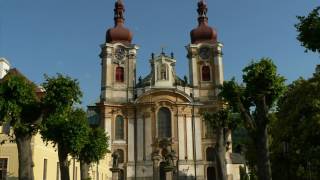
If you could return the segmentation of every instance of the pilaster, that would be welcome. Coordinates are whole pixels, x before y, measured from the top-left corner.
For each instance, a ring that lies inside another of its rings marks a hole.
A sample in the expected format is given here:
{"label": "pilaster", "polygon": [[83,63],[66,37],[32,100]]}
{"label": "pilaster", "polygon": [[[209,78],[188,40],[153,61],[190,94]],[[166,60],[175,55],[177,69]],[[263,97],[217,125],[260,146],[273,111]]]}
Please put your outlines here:
{"label": "pilaster", "polygon": [[[223,55],[222,51],[223,45],[220,43],[219,42],[216,48],[216,51],[214,59],[214,66],[215,72],[214,70],[215,86],[218,87],[220,85],[222,85],[224,80],[223,60]],[[220,94],[219,93],[219,89],[217,87],[216,89],[216,95]]]}
{"label": "pilaster", "polygon": [[187,142],[186,140],[187,146],[187,158],[188,160],[192,160],[194,159],[193,156],[193,141],[192,124],[192,117],[187,117],[186,120],[186,138]]}
{"label": "pilaster", "polygon": [[134,131],[135,122],[134,118],[129,118],[128,121],[128,138],[127,136],[128,142],[128,162],[134,162],[135,160],[134,154],[135,150],[134,145],[135,144],[134,139],[135,139],[134,136],[135,136]]}
{"label": "pilaster", "polygon": [[195,131],[195,148],[196,154],[195,152],[197,162],[199,160],[203,160],[202,149],[202,137],[201,139],[202,132],[201,123],[201,119],[199,115],[197,115],[194,117],[195,129],[194,127]]}

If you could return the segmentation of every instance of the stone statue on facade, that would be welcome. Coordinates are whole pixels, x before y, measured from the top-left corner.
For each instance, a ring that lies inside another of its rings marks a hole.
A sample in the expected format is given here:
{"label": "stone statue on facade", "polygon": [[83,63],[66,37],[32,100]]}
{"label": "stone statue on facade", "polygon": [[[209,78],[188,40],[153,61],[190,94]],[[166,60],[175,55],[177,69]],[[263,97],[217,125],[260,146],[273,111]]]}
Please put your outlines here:
{"label": "stone statue on facade", "polygon": [[114,151],[112,155],[113,161],[113,166],[111,167],[115,168],[118,168],[119,164],[118,165],[119,158],[119,154],[116,150],[115,153]]}

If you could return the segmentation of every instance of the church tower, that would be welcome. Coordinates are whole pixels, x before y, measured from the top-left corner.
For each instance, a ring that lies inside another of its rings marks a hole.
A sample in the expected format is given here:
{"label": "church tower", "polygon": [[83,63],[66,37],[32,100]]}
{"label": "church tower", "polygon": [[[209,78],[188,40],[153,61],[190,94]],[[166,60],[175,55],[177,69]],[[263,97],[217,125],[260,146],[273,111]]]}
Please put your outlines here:
{"label": "church tower", "polygon": [[196,101],[200,101],[204,102],[209,101],[216,99],[218,92],[217,87],[223,83],[223,76],[222,53],[222,49],[223,45],[217,41],[217,34],[216,30],[208,25],[208,21],[207,12],[208,11],[206,3],[202,0],[198,2],[198,26],[190,32],[191,42],[186,48],[188,52],[187,56],[189,60],[189,73],[190,83],[193,88],[193,96]]}
{"label": "church tower", "polygon": [[133,101],[134,95],[134,87],[136,79],[136,57],[138,46],[132,44],[132,34],[129,29],[124,27],[124,14],[125,10],[124,5],[122,1],[118,0],[115,4],[114,13],[114,27],[108,30],[106,34],[106,43],[101,45],[101,55],[100,53],[102,70],[101,79],[101,101],[110,102],[124,103]]}
{"label": "church tower", "polygon": [[135,107],[133,106],[135,97],[136,71],[136,58],[139,47],[132,43],[133,36],[129,29],[125,28],[124,23],[125,20],[124,15],[125,10],[124,3],[120,0],[115,1],[114,14],[114,27],[107,30],[105,43],[101,45],[101,51],[100,55],[101,59],[101,88],[100,103],[97,103],[97,108],[99,112],[100,120],[99,124],[103,127],[110,138],[110,146],[111,152],[119,155],[120,172],[120,177],[134,177],[135,145]]}

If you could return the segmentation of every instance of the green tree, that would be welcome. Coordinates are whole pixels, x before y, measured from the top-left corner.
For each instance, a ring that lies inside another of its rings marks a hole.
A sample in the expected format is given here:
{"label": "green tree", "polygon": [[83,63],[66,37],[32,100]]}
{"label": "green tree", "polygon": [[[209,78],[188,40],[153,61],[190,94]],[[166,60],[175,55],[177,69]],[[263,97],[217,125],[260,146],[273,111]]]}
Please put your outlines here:
{"label": "green tree", "polygon": [[226,151],[229,145],[229,143],[227,137],[232,129],[236,129],[235,128],[239,122],[239,118],[235,118],[234,114],[228,109],[222,109],[218,111],[213,113],[209,113],[207,112],[203,114],[204,118],[209,125],[215,130],[217,139],[216,144],[215,152],[217,169],[218,179],[223,180],[227,180],[227,176],[226,161],[225,159],[226,155]]}
{"label": "green tree", "polygon": [[272,143],[272,159],[274,166],[274,177],[285,177],[282,179],[302,179],[300,180],[308,179],[313,180],[320,179],[320,142],[319,144],[320,135],[320,74],[315,74],[313,77],[307,80],[301,78],[289,85],[288,90],[283,97],[279,100],[278,105],[277,119],[273,120],[271,131],[273,140]]}
{"label": "green tree", "polygon": [[58,155],[60,164],[61,180],[70,180],[69,171],[68,155],[75,157],[79,156],[81,150],[88,141],[89,129],[86,114],[82,109],[74,108],[74,104],[80,103],[80,99],[82,95],[77,80],[71,79],[70,77],[59,74],[55,77],[51,77],[45,76],[46,81],[42,84],[46,91],[46,93],[43,99],[43,103],[46,109],[46,112],[42,123],[41,134],[44,141],[51,142],[58,147]]}
{"label": "green tree", "polygon": [[299,34],[298,34],[297,38],[306,49],[306,50],[310,50],[313,52],[320,52],[320,17],[319,15],[320,7],[316,8],[310,12],[308,16],[297,16],[299,23],[295,25],[296,28]]}
{"label": "green tree", "polygon": [[89,140],[81,150],[79,158],[80,162],[81,170],[81,179],[84,180],[88,179],[89,177],[88,173],[89,169],[89,165],[92,163],[98,163],[99,161],[100,160],[104,158],[106,153],[109,152],[108,149],[108,144],[109,138],[102,128],[96,127],[91,127],[90,130],[89,136]]}
{"label": "green tree", "polygon": [[19,170],[19,180],[34,180],[33,170],[33,166],[31,144],[31,139],[34,134],[37,133],[40,121],[41,121],[41,108],[40,101],[36,95],[36,85],[29,81],[22,75],[16,71],[11,71],[0,81],[0,123],[9,123],[13,129],[14,133],[14,139],[16,142],[18,150]]}
{"label": "green tree", "polygon": [[256,153],[258,177],[259,180],[268,180],[272,179],[271,174],[271,169],[269,148],[268,135],[268,127],[270,120],[269,113],[275,105],[275,103],[285,89],[284,83],[285,79],[277,73],[277,69],[270,58],[263,58],[258,62],[254,62],[243,69],[243,79],[244,85],[240,85],[233,79],[224,83],[222,86],[220,95],[229,103],[232,108],[240,112],[241,115],[249,135],[252,139]]}

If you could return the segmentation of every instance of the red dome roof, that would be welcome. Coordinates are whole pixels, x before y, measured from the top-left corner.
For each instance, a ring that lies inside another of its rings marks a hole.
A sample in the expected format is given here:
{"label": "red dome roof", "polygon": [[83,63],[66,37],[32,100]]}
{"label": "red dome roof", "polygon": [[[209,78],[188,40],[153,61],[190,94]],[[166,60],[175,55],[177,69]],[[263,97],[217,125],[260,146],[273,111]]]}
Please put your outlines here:
{"label": "red dome roof", "polygon": [[131,43],[133,35],[132,34],[129,29],[125,28],[124,25],[124,12],[125,10],[122,1],[118,0],[115,4],[114,15],[115,27],[113,28],[108,29],[107,33],[106,34],[106,42],[109,43],[121,42],[124,43]]}
{"label": "red dome roof", "polygon": [[194,44],[205,42],[210,43],[216,43],[217,41],[217,34],[216,30],[208,25],[208,17],[206,16],[207,12],[207,5],[202,1],[201,0],[198,4],[198,10],[197,10],[199,15],[198,20],[199,24],[197,28],[193,29],[190,33],[191,38],[191,42]]}

